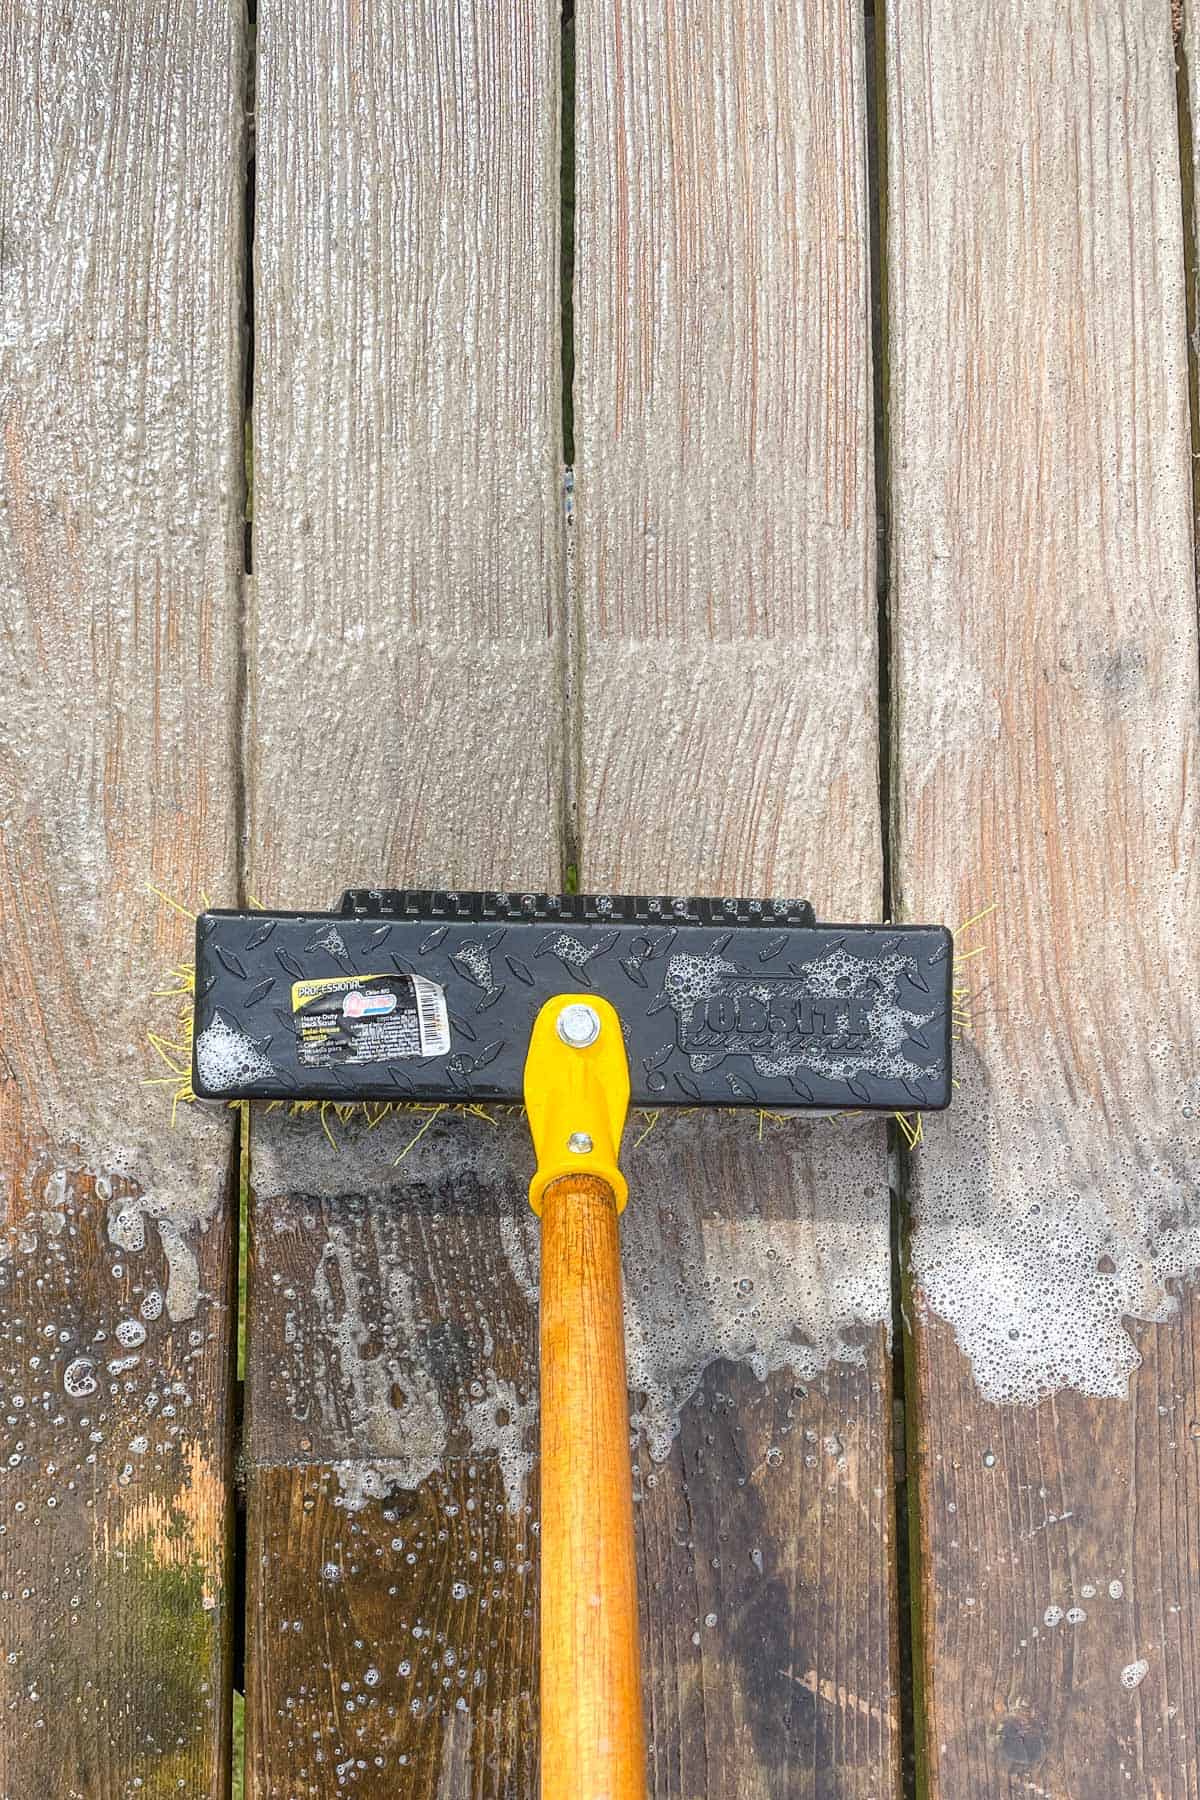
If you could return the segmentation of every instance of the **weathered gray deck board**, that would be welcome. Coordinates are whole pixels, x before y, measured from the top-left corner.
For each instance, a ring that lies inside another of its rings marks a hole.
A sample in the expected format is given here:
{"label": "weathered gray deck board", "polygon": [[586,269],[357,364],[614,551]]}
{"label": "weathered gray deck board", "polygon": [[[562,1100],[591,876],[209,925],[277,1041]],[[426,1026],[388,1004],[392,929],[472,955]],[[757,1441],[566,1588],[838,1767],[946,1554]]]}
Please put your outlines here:
{"label": "weathered gray deck board", "polygon": [[[578,828],[582,887],[643,892],[808,893],[827,917],[878,917],[882,900],[877,755],[873,484],[862,22],[853,8],[745,9],[644,0],[618,9],[590,0],[577,7],[576,494]],[[632,1198],[622,1221],[633,1387],[638,1390],[641,1568],[655,1796],[879,1796],[892,1792],[899,1761],[893,1653],[888,1191],[882,1127],[828,1124],[756,1127],[752,1115],[662,1118],[626,1159]]]}
{"label": "weathered gray deck board", "polygon": [[1185,1800],[1200,1793],[1196,1724],[1200,1673],[1196,1271],[1200,1256],[1197,1168],[1197,659],[1186,348],[1171,10],[1108,0],[1078,12],[1041,0],[946,8],[916,0],[887,16],[888,256],[897,878],[905,916],[960,918],[997,903],[970,936],[979,946],[975,1030],[960,1052],[961,1093],[913,1162],[914,1436],[919,1471],[923,1703],[918,1722],[931,1796],[1046,1794],[1089,1800],[1125,1793]]}
{"label": "weathered gray deck board", "polygon": [[151,1000],[166,968],[189,955],[187,923],[146,895],[149,880],[187,904],[234,893],[234,702],[237,600],[241,566],[242,20],[238,6],[121,2],[105,9],[19,3],[0,16],[0,998],[0,1709],[0,1790],[8,1800],[227,1792],[229,1754],[231,1285],[230,1120],[185,1116],[172,1132],[170,1100],[143,1082],[153,1071],[147,1031],[177,1036],[177,1004]]}
{"label": "weathered gray deck board", "polygon": [[[248,802],[250,890],[264,901],[328,906],[344,883],[556,888],[562,881],[561,456],[558,320],[558,9],[546,0],[288,5],[259,4],[255,590],[251,630]],[[529,1796],[536,1782],[536,1645],[532,1459],[536,1439],[535,1230],[523,1193],[529,1155],[521,1120],[439,1119],[398,1167],[394,1159],[428,1119],[406,1115],[369,1132],[340,1129],[336,1153],[311,1121],[255,1120],[249,1339],[249,1750],[252,1792],[261,1795],[363,1794]]]}

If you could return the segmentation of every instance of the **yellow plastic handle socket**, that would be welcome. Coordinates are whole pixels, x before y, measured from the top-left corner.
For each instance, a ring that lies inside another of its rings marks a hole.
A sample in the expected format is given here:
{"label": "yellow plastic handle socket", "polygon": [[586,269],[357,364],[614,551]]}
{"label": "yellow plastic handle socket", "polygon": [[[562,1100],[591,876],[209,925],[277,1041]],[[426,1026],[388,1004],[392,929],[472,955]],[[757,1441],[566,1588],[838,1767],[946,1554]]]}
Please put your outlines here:
{"label": "yellow plastic handle socket", "polygon": [[[540,1217],[542,1196],[548,1184],[564,1176],[590,1175],[605,1181],[613,1191],[618,1212],[625,1207],[629,1189],[617,1163],[630,1093],[628,1061],[619,1017],[611,1004],[593,993],[556,995],[543,1005],[533,1027],[524,1072],[524,1097],[537,1164],[529,1189],[530,1206]],[[590,1028],[585,1008],[599,1024],[591,1042],[580,1042]]]}

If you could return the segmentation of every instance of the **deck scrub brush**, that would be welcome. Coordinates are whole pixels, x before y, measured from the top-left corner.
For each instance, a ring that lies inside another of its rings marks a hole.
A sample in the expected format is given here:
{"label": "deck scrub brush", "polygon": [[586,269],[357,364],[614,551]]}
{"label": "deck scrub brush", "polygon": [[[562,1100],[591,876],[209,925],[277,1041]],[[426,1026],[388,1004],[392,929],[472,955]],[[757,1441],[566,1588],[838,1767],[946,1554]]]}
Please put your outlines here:
{"label": "deck scrub brush", "polygon": [[[330,1144],[337,1148],[336,1126],[357,1119],[372,1129],[396,1115],[421,1121],[394,1160],[401,1163],[445,1110],[467,1113],[493,1125],[499,1115],[521,1109],[519,1102],[484,1101],[468,1097],[340,1097],[331,1093],[291,1097],[260,1095],[265,1111],[281,1111],[296,1119],[315,1114]],[[174,1006],[174,1022],[168,1030],[147,1032],[147,1040],[160,1071],[146,1083],[163,1088],[170,1096],[172,1125],[179,1105],[194,1102],[196,962],[184,959],[170,969],[152,997]],[[977,996],[962,975],[962,966],[984,953],[985,945],[957,951],[955,977],[949,991],[949,1038],[958,1042],[971,1028]],[[741,1093],[734,1094],[743,1105],[721,1109],[753,1111],[758,1136],[794,1120],[799,1109],[791,1094],[785,1106],[757,1104]],[[486,933],[481,942],[463,944],[460,963],[488,1000],[491,975]],[[906,1148],[915,1149],[923,1140],[923,1107],[872,1108],[891,1112]],[[204,911],[200,914],[151,884],[147,891],[160,903],[195,926],[201,918],[213,918],[207,895],[201,895]],[[644,963],[654,962],[655,939],[643,934],[634,941],[634,954],[626,960],[626,973],[642,977]],[[663,1108],[649,1105],[638,1108],[639,1128],[632,1144],[639,1146],[658,1124]],[[867,1109],[860,1106],[829,1107],[813,1112],[808,1114],[833,1122],[854,1118]],[[995,909],[994,903],[968,918],[954,935],[960,939],[979,926]],[[260,903],[251,899],[248,911],[268,917]],[[231,1096],[226,1103],[235,1107],[246,1104],[246,1096]],[[674,1109],[684,1113],[693,1109],[685,1102]],[[296,915],[310,920],[334,915]],[[576,953],[574,972],[583,967]]]}
{"label": "deck scrub brush", "polygon": [[630,1438],[618,1220],[630,1193],[618,1156],[631,1100],[643,1116],[643,1139],[663,1110],[750,1110],[759,1129],[801,1111],[820,1118],[865,1112],[896,1118],[909,1146],[919,1143],[922,1114],[950,1103],[952,1039],[970,1025],[970,996],[955,979],[952,935],[941,926],[820,926],[807,902],[350,889],[334,912],[205,909],[195,917],[195,960],[175,967],[159,992],[176,1010],[173,1030],[150,1038],[173,1104],[198,1098],[316,1113],[331,1144],[334,1123],[362,1115],[371,1129],[395,1111],[426,1115],[397,1160],[408,1154],[447,1106],[490,1120],[495,1104],[524,1105],[536,1163],[528,1198],[540,1220],[539,1327],[542,1797],[643,1794],[646,1744],[642,1707]]}

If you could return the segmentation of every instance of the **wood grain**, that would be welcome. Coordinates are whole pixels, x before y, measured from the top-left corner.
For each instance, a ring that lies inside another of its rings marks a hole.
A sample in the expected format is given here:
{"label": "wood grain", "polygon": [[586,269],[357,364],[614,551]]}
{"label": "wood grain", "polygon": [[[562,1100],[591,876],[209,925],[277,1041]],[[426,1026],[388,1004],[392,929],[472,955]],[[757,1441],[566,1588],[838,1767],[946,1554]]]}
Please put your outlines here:
{"label": "wood grain", "polygon": [[[251,623],[248,813],[252,892],[287,903],[328,905],[345,883],[554,888],[562,881],[561,448],[558,338],[558,9],[545,2],[287,5],[259,5],[255,591]],[[524,1192],[532,1159],[520,1118],[485,1119],[399,1116],[373,1132],[337,1129],[336,1153],[316,1126],[273,1117],[254,1122],[249,1391],[249,1786],[256,1795],[334,1795],[352,1775],[361,1795],[528,1797],[536,1783],[532,1448],[536,1441],[536,1236]]]}
{"label": "wood grain", "polygon": [[0,1492],[1,1791],[11,1800],[131,1794],[225,1795],[229,1762],[231,1277],[230,1121],[186,1117],[171,1132],[171,1103],[152,1087],[148,1028],[174,1036],[175,1005],[151,999],[166,968],[188,956],[187,923],[146,895],[149,880],[186,902],[234,892],[234,699],[241,548],[242,18],[236,6],[126,2],[104,10],[20,2],[0,19],[0,640],[0,969],[0,1396],[5,1464]]}
{"label": "wood grain", "polygon": [[921,1745],[930,1795],[1194,1796],[1200,1789],[1196,1739],[1199,1433],[1196,1417],[1200,1216],[1196,1203],[1197,671],[1184,292],[1170,11],[1106,1],[1079,14],[1036,0],[948,9],[919,2],[887,13],[888,279],[897,875],[905,917],[961,919],[994,899],[998,911],[980,924],[975,1028],[960,1057],[961,1092],[913,1164],[912,1279],[923,1624]]}
{"label": "wood grain", "polygon": [[604,1180],[566,1176],[546,1186],[541,1208],[540,1373],[541,1674],[539,1715],[542,1800],[644,1800],[646,1753],[642,1700],[620,1251],[615,1195]]}
{"label": "wood grain", "polygon": [[[1196,349],[1197,320],[1200,315],[1200,261],[1196,252],[1200,239],[1200,216],[1197,212],[1197,195],[1200,190],[1200,10],[1179,0],[1172,10],[1176,58],[1176,92],[1180,154],[1180,172],[1184,209],[1184,246],[1189,356],[1189,397],[1193,442],[1200,440],[1200,361]],[[1200,510],[1200,461],[1193,456],[1193,538],[1195,550]],[[1197,558],[1198,587],[1200,591],[1200,554]]]}
{"label": "wood grain", "polygon": [[[577,6],[576,382],[577,800],[581,885],[643,892],[810,893],[824,917],[877,918],[881,904],[876,718],[874,539],[862,22],[851,6],[751,10],[650,0],[616,8]],[[639,1434],[638,1505],[652,1791],[658,1796],[879,1796],[893,1789],[898,1761],[892,1645],[888,1190],[882,1130],[793,1124],[758,1135],[743,1119],[694,1115],[660,1121],[625,1158],[632,1193],[622,1232]]]}

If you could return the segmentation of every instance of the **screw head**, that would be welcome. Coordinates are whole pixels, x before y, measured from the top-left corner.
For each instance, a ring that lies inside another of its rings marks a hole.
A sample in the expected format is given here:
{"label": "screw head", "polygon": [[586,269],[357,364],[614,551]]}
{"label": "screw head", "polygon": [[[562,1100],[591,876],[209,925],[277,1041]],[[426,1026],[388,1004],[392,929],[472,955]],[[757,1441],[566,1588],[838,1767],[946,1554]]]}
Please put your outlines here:
{"label": "screw head", "polygon": [[593,1139],[589,1134],[582,1132],[572,1132],[567,1141],[569,1150],[574,1153],[581,1154],[586,1154],[591,1152],[593,1148]]}
{"label": "screw head", "polygon": [[595,1009],[585,1002],[571,1002],[563,1008],[557,1018],[556,1027],[560,1040],[572,1047],[581,1048],[590,1046],[598,1038],[601,1028],[601,1021]]}

